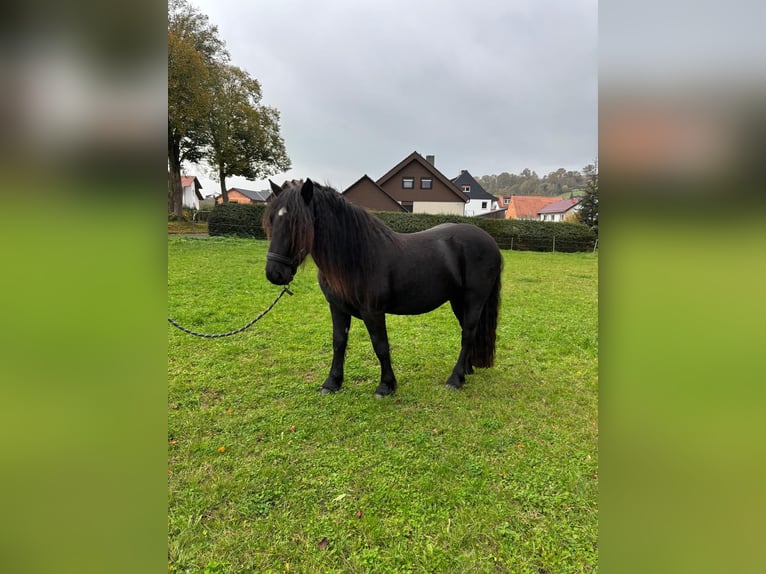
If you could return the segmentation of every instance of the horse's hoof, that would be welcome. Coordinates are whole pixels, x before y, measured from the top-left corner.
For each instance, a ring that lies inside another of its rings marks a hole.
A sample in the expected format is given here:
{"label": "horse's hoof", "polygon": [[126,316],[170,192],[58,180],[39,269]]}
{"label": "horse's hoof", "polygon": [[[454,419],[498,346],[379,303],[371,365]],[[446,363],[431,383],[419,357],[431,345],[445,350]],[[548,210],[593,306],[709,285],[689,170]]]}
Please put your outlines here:
{"label": "horse's hoof", "polygon": [[321,394],[334,394],[339,389],[332,389],[324,387],[320,387],[320,389],[319,389]]}
{"label": "horse's hoof", "polygon": [[380,388],[376,389],[375,396],[376,399],[381,399],[390,395],[394,394],[395,390],[388,387],[378,387]]}
{"label": "horse's hoof", "polygon": [[462,388],[462,384],[454,384],[449,382],[445,384],[445,386],[446,388],[454,390],[461,390]]}

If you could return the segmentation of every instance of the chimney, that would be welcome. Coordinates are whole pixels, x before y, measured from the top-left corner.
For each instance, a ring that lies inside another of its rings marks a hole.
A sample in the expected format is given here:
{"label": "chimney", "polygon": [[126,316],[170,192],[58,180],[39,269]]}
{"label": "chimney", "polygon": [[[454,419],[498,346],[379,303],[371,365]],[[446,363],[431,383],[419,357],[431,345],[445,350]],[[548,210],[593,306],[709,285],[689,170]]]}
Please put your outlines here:
{"label": "chimney", "polygon": [[426,161],[432,165],[435,166],[435,156],[433,155],[426,155]]}

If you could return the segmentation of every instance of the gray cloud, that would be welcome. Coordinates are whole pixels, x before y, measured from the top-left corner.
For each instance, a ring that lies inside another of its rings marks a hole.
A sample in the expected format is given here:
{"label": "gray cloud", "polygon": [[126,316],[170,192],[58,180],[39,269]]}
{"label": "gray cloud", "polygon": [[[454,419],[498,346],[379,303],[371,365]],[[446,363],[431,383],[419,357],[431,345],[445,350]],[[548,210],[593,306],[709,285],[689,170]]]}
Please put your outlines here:
{"label": "gray cloud", "polygon": [[[344,188],[366,172],[375,179],[412,151],[436,155],[438,168],[451,178],[466,168],[476,176],[531,168],[541,174],[560,167],[579,169],[597,157],[597,105],[596,2],[592,0],[510,2],[506,0],[476,0],[469,2],[393,0],[373,4],[338,0],[269,2],[197,0],[196,5],[217,25],[234,61],[262,82],[265,103],[280,109],[282,131],[294,169],[277,177],[312,177]],[[232,179],[233,184],[258,188],[263,184]]]}

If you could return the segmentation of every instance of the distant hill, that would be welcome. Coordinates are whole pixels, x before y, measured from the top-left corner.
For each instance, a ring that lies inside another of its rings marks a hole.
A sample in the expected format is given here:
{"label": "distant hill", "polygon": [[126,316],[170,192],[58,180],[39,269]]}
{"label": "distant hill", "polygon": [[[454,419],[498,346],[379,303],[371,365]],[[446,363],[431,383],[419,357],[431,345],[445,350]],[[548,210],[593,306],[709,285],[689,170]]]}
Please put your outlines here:
{"label": "distant hill", "polygon": [[570,192],[565,192],[558,195],[563,199],[571,197],[569,196],[576,197],[582,197],[586,195],[586,190],[584,189],[576,189]]}
{"label": "distant hill", "polygon": [[588,170],[593,166],[586,166],[582,171],[569,171],[562,168],[541,177],[535,172],[525,168],[520,174],[513,174],[506,172],[496,175],[486,175],[476,178],[478,182],[489,193],[496,196],[501,195],[505,196],[516,195],[535,195],[553,197],[569,197],[570,192],[577,196],[584,195],[584,191],[588,178]]}

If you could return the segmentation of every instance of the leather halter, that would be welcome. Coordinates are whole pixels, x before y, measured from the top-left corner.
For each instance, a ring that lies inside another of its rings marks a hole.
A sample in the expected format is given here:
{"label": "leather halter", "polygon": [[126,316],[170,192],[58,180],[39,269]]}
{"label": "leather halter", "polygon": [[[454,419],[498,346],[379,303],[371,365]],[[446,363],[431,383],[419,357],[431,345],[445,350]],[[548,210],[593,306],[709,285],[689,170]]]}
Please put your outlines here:
{"label": "leather halter", "polygon": [[297,270],[298,264],[295,260],[276,253],[268,251],[266,255],[267,260],[276,262],[290,267],[294,275]]}

